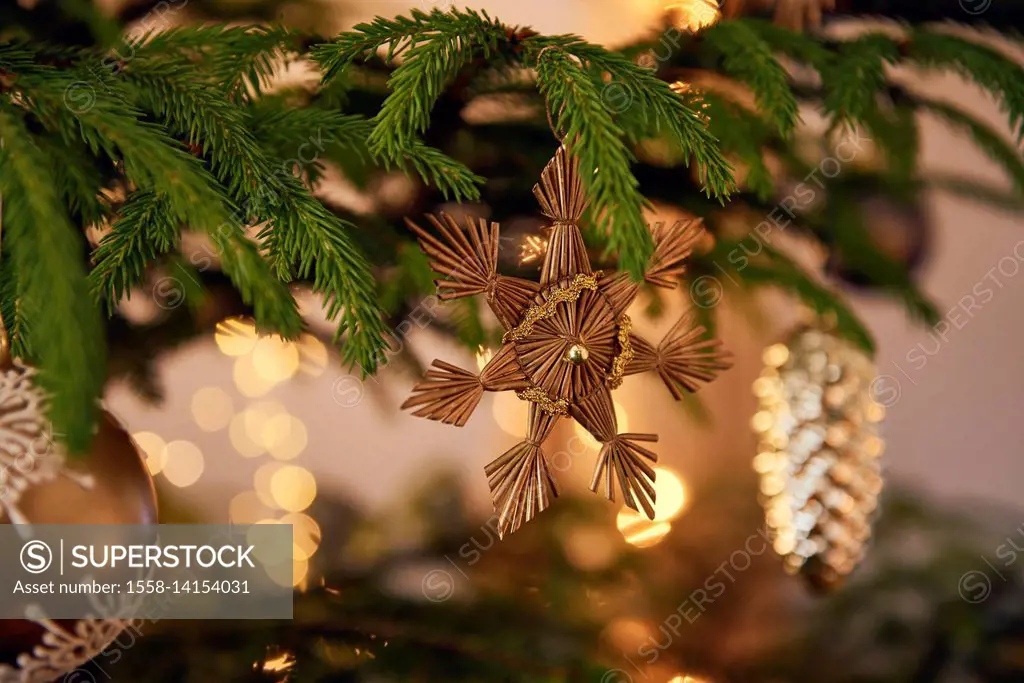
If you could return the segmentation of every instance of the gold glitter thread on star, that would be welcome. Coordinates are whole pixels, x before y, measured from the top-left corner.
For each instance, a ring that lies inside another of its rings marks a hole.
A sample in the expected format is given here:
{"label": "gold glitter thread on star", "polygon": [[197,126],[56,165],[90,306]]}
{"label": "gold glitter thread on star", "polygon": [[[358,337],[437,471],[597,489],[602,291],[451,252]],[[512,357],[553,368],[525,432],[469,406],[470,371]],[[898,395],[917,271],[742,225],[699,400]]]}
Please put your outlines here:
{"label": "gold glitter thread on star", "polygon": [[542,303],[535,304],[528,309],[523,316],[522,322],[504,335],[503,342],[516,341],[523,339],[529,336],[538,321],[552,317],[560,303],[577,301],[584,290],[595,291],[598,286],[597,279],[601,276],[601,272],[591,275],[576,275],[574,279],[564,287],[554,287]]}
{"label": "gold glitter thread on star", "polygon": [[[633,333],[631,320],[624,312],[636,296],[639,286],[623,274],[593,272],[578,223],[588,205],[575,158],[562,146],[544,170],[534,193],[551,229],[538,283],[501,276],[496,271],[499,225],[467,220],[461,226],[451,217],[430,218],[438,234],[430,234],[410,223],[440,280],[438,285],[446,299],[484,293],[506,331],[501,346],[478,375],[438,360],[402,407],[421,417],[462,426],[476,408],[484,391],[512,391],[531,406],[527,438],[485,468],[503,538],[547,508],[557,491],[541,447],[559,418],[570,416],[602,443],[591,488],[614,502],[617,489],[627,507],[653,515],[656,454],[640,444],[657,442],[655,434],[619,434],[611,396],[626,375],[644,371],[657,371],[677,399],[726,367],[725,356],[692,315],[682,317],[657,349]],[[684,272],[684,261],[704,232],[699,218],[652,226],[655,250],[644,278],[654,286],[673,288]]]}
{"label": "gold glitter thread on star", "polygon": [[648,341],[634,335],[630,337],[634,350],[634,358],[625,371],[626,376],[655,370],[674,398],[679,401],[688,393],[694,393],[704,384],[712,381],[722,372],[732,367],[732,355],[722,348],[721,340],[707,338],[707,329],[697,322],[697,311],[691,310],[684,314],[674,325],[658,347],[654,348]]}
{"label": "gold glitter thread on star", "polygon": [[531,402],[545,412],[556,415],[568,415],[568,402],[563,399],[553,399],[542,389],[535,387],[516,392],[517,397],[523,400]]}
{"label": "gold glitter thread on star", "polygon": [[608,376],[608,385],[610,389],[616,389],[620,387],[624,379],[626,369],[633,360],[635,353],[632,346],[631,338],[632,322],[628,316],[623,315],[620,319],[617,339],[620,347],[620,351],[613,361],[612,368]]}

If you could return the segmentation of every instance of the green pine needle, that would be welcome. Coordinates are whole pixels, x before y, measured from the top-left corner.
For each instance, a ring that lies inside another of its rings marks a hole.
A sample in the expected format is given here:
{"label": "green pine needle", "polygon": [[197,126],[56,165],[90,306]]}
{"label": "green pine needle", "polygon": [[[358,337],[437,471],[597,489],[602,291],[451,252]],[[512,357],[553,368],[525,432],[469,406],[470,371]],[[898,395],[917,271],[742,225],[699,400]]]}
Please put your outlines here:
{"label": "green pine needle", "polygon": [[49,414],[55,434],[60,435],[73,453],[85,452],[92,443],[92,429],[105,376],[106,364],[104,339],[100,316],[90,297],[82,255],[84,238],[69,221],[57,192],[50,159],[43,154],[17,110],[8,104],[0,102],[0,139],[4,142],[0,170],[0,193],[3,197],[4,258],[10,260],[17,283],[17,305],[32,322],[31,327],[20,332],[26,335],[40,369],[39,384],[51,395]]}
{"label": "green pine needle", "polygon": [[798,105],[788,81],[786,71],[773,55],[771,46],[747,23],[739,21],[717,23],[703,33],[704,40],[720,56],[724,72],[747,84],[754,93],[758,106],[777,127],[783,136],[790,136],[799,120]]}
{"label": "green pine needle", "polygon": [[970,135],[977,146],[1006,171],[1018,192],[1024,193],[1024,158],[1005,137],[986,124],[976,119],[954,105],[923,97],[914,97],[915,104],[923,110],[938,116],[950,125]]}
{"label": "green pine needle", "polygon": [[325,84],[340,76],[354,61],[370,59],[383,47],[388,46],[385,61],[392,62],[420,44],[428,43],[434,38],[450,39],[457,36],[474,34],[483,35],[502,30],[501,24],[491,19],[486,12],[454,9],[447,11],[435,9],[428,13],[413,8],[409,17],[398,17],[391,19],[377,17],[372,22],[360,24],[331,42],[313,47],[311,56],[321,67],[324,72],[323,80]]}
{"label": "green pine needle", "polygon": [[826,91],[824,102],[825,109],[833,118],[833,126],[856,125],[878,110],[878,96],[888,83],[886,68],[899,60],[899,50],[892,38],[882,34],[870,34],[841,44],[837,58],[821,75]]}
{"label": "green pine needle", "polygon": [[927,67],[935,69],[950,69],[977,83],[991,93],[1008,117],[1011,129],[1019,145],[1024,142],[1024,67],[992,48],[952,35],[925,30],[917,30],[911,34],[908,57]]}
{"label": "green pine needle", "polygon": [[568,150],[580,161],[580,173],[588,192],[593,212],[599,222],[598,229],[608,234],[610,248],[618,253],[621,267],[638,280],[642,278],[653,250],[653,240],[643,215],[645,201],[638,189],[638,183],[631,171],[632,154],[624,143],[624,132],[615,122],[602,99],[599,86],[567,53],[559,50],[549,50],[540,56],[537,67],[538,85],[555,117],[556,128],[564,131]]}

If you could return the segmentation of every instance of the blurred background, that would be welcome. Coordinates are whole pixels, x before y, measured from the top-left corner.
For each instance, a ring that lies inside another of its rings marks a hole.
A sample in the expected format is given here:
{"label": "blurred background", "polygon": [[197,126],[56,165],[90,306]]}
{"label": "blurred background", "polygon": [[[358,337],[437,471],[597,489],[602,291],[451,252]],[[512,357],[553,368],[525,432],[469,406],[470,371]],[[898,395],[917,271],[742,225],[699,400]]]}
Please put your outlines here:
{"label": "blurred background", "polygon": [[[244,651],[253,680],[575,680],[695,683],[778,681],[1024,681],[1024,593],[1019,586],[1024,545],[1024,422],[1017,416],[1024,401],[1024,273],[1024,219],[1019,211],[959,194],[925,189],[903,204],[876,197],[861,204],[881,248],[902,262],[938,312],[939,321],[921,325],[901,305],[837,266],[833,254],[784,230],[777,244],[810,271],[823,274],[869,329],[877,342],[874,399],[885,408],[878,449],[886,485],[874,544],[850,582],[828,597],[809,591],[768,547],[757,470],[759,396],[751,389],[766,367],[765,349],[786,343],[805,317],[800,304],[782,291],[737,292],[712,271],[716,333],[735,357],[735,365],[691,400],[676,403],[652,375],[630,376],[614,395],[621,432],[658,433],[658,514],[652,522],[587,491],[599,444],[564,420],[545,447],[563,495],[549,510],[504,542],[497,540],[484,466],[524,437],[527,404],[510,393],[486,394],[474,417],[461,429],[413,417],[397,409],[432,358],[479,370],[496,346],[483,335],[475,346],[449,332],[459,321],[419,325],[396,341],[401,350],[377,377],[363,379],[344,370],[329,343],[318,301],[306,300],[310,333],[294,343],[257,335],[248,319],[213,297],[204,330],[152,354],[146,377],[130,373],[110,383],[105,402],[136,439],[160,491],[163,520],[295,524],[299,622],[264,635],[252,656],[245,625],[190,636],[172,623],[158,625],[151,642],[183,648],[177,665],[144,644],[115,666],[98,663],[113,680],[126,680],[156,661],[155,679],[188,681],[235,675]],[[634,43],[669,21],[697,21],[717,7],[660,0],[480,0],[464,4],[546,34],[575,33],[610,46]],[[373,17],[451,4],[424,0],[322,0],[316,3],[195,2],[174,9],[173,22],[276,19],[329,36]],[[954,175],[1010,193],[1015,183],[977,144],[927,113],[919,115],[921,174]],[[400,179],[386,178],[360,188],[331,166],[317,193],[350,212],[401,214],[423,208]],[[1011,140],[1005,116],[992,98],[955,74],[905,71],[892,76],[923,96],[952,101]],[[689,283],[655,302],[643,296],[629,312],[643,336],[658,340],[696,301]],[[502,252],[522,273],[536,273],[540,263],[527,238],[535,224],[497,205],[490,215],[512,226]],[[133,297],[121,311],[132,321],[158,321],[176,306],[174,282],[155,279],[153,297]],[[844,38],[891,22],[877,17],[842,16],[825,22],[825,34]],[[804,107],[798,135],[814,142],[826,125],[813,106]],[[297,651],[320,641],[321,672],[302,677]],[[329,610],[300,596],[325,587],[342,592],[343,604]],[[866,132],[855,165],[871,168],[880,154]],[[951,3],[948,20],[978,18],[980,3]],[[987,33],[983,38],[1023,62],[1024,48]],[[672,220],[689,215],[680,207],[660,205],[651,220]],[[123,2],[103,0],[111,14],[131,8]],[[398,652],[384,655],[377,634]]]}

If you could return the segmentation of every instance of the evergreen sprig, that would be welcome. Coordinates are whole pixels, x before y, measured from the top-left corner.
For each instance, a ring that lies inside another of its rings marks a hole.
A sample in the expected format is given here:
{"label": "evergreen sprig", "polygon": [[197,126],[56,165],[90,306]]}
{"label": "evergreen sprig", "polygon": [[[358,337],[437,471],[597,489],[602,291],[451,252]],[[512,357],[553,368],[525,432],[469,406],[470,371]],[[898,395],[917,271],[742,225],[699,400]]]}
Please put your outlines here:
{"label": "evergreen sprig", "polygon": [[783,136],[791,135],[799,119],[798,106],[789,83],[786,71],[774,55],[770,44],[764,40],[760,34],[744,21],[731,22],[720,22],[703,33],[704,40],[720,57],[724,72],[749,85],[755,96],[758,106],[770,121],[776,125]]}
{"label": "evergreen sprig", "polygon": [[908,57],[921,65],[934,69],[950,69],[971,80],[988,91],[999,104],[1008,117],[1012,133],[1016,136],[1018,144],[1024,143],[1024,67],[992,48],[961,37],[931,30],[915,30],[909,38]]}
{"label": "evergreen sprig", "polygon": [[390,93],[374,120],[376,124],[369,138],[369,147],[374,156],[386,166],[415,171],[424,180],[455,200],[474,200],[480,197],[478,186],[483,180],[462,164],[425,144],[420,136],[429,127],[431,110],[446,86],[477,56],[490,57],[507,36],[507,29],[483,12],[453,9],[447,12],[436,9],[429,13],[413,10],[410,17],[391,19],[376,18],[373,22],[359,25],[333,42],[315,47],[311,54],[324,70],[324,84],[337,80],[354,61],[372,57],[380,49],[387,45],[385,61],[391,63],[402,57],[402,62],[393,72],[388,82]]}
{"label": "evergreen sprig", "polygon": [[859,125],[878,108],[877,98],[887,84],[887,67],[898,62],[900,56],[898,47],[891,37],[880,34],[869,34],[841,44],[836,57],[821,74],[827,92],[824,101],[825,110],[832,116],[833,125]]}
{"label": "evergreen sprig", "polygon": [[651,235],[642,214],[645,203],[629,166],[634,157],[625,144],[623,132],[602,100],[599,88],[586,71],[566,52],[552,50],[539,57],[537,67],[538,85],[553,113],[556,127],[564,132],[567,149],[580,160],[580,173],[586,186],[594,214],[600,222],[599,229],[607,232],[610,248],[617,251],[623,268],[636,276],[645,271],[653,246]]}
{"label": "evergreen sprig", "polygon": [[4,143],[0,158],[0,193],[3,197],[3,255],[13,269],[17,308],[32,325],[11,331],[27,338],[26,346],[33,350],[41,365],[40,385],[52,394],[49,410],[55,434],[63,438],[73,451],[84,451],[90,446],[98,399],[105,377],[105,345],[99,312],[89,298],[85,267],[81,257],[84,239],[69,220],[57,190],[52,170],[55,160],[44,156],[24,120],[24,114],[8,103],[0,101],[0,139]]}

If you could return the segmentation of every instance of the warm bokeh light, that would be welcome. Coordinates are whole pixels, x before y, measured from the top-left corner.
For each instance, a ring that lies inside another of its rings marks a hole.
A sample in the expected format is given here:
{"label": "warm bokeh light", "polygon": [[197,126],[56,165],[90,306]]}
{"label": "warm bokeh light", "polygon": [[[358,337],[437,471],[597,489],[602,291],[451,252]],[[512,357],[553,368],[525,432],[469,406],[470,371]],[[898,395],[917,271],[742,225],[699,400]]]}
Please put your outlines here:
{"label": "warm bokeh light", "polygon": [[299,512],[309,507],[316,497],[317,489],[315,477],[306,469],[298,466],[288,465],[280,468],[271,474],[270,485],[270,491],[273,499],[280,508],[290,512]]}
{"label": "warm bokeh light", "polygon": [[309,565],[307,560],[302,560],[296,559],[293,564],[292,585],[300,590],[304,590],[306,586],[306,582],[309,571]]}
{"label": "warm bokeh light", "polygon": [[494,350],[483,346],[479,346],[475,357],[478,369],[481,372],[494,355]]}
{"label": "warm bokeh light", "polygon": [[680,674],[669,680],[668,683],[711,683],[708,679],[692,676]]}
{"label": "warm bokeh light", "polygon": [[298,348],[300,355],[300,371],[310,376],[317,377],[323,374],[328,364],[329,356],[326,346],[314,336],[309,334],[303,334],[298,341]]}
{"label": "warm bokeh light", "polygon": [[278,585],[289,587],[301,587],[307,576],[309,567],[308,561],[297,559],[291,562],[273,563],[264,564],[264,567],[269,577]]}
{"label": "warm bokeh light", "polygon": [[201,477],[205,466],[203,454],[196,445],[188,441],[178,440],[166,444],[166,460],[162,473],[169,483],[184,488],[193,484]]}
{"label": "warm bokeh light", "polygon": [[267,427],[271,420],[278,416],[287,414],[286,408],[281,403],[269,400],[251,403],[242,413],[244,426],[246,434],[253,443],[259,444],[262,450],[267,450]]}
{"label": "warm bokeh light", "polygon": [[563,542],[563,550],[568,561],[581,571],[598,571],[607,567],[615,558],[618,544],[614,540],[614,532],[606,526],[594,526],[574,527],[566,533]]}
{"label": "warm bokeh light", "polygon": [[617,526],[627,543],[639,548],[651,547],[661,542],[671,529],[671,524],[667,522],[657,522],[649,520],[645,516],[627,508],[623,508],[619,513],[616,520]]}
{"label": "warm bokeh light", "polygon": [[687,491],[682,478],[673,470],[663,467],[655,467],[656,478],[655,487],[656,491],[655,512],[655,521],[670,521],[678,517],[684,510],[688,501]]}
{"label": "warm bokeh light", "polygon": [[531,263],[540,259],[545,255],[548,247],[548,240],[538,235],[527,235],[520,246],[520,264],[526,264]]}
{"label": "warm bokeh light", "polygon": [[291,460],[299,456],[306,447],[308,440],[308,433],[304,423],[297,417],[288,413],[280,413],[269,418],[262,431],[262,438],[263,444],[272,457],[279,460]]}
{"label": "warm bokeh light", "polygon": [[229,504],[229,520],[235,524],[255,524],[261,520],[269,518],[274,514],[274,510],[264,504],[255,491],[245,491],[235,496]]}
{"label": "warm bokeh light", "polygon": [[776,368],[782,366],[788,359],[790,354],[789,350],[785,344],[779,343],[768,347],[764,351],[762,357],[763,363],[767,366]]}
{"label": "warm bokeh light", "polygon": [[278,462],[269,462],[258,468],[253,477],[253,488],[259,499],[262,503],[268,507],[276,510],[281,509],[272,492],[272,482],[273,476],[282,468],[286,466]]}
{"label": "warm bokeh light", "polygon": [[321,530],[317,522],[307,514],[301,513],[289,513],[280,519],[281,524],[292,526],[294,546],[293,552],[295,560],[308,560],[317,552],[321,539]]}
{"label": "warm bokeh light", "polygon": [[164,439],[154,432],[143,431],[132,434],[137,447],[145,457],[147,467],[152,475],[157,475],[162,471],[166,464],[167,459],[166,446]]}
{"label": "warm bokeh light", "polygon": [[265,661],[262,668],[264,672],[277,673],[289,670],[294,664],[294,659],[290,653],[284,653]]}
{"label": "warm bokeh light", "polygon": [[641,548],[650,547],[662,541],[671,529],[671,520],[675,519],[685,510],[688,500],[686,487],[681,477],[674,471],[664,467],[655,467],[655,487],[656,493],[655,516],[653,520],[647,518],[646,513],[638,512],[626,507],[622,508],[617,517],[617,526],[627,543]]}
{"label": "warm bokeh light", "polygon": [[501,392],[494,395],[493,412],[495,420],[500,428],[507,433],[519,438],[523,437],[527,430],[530,402],[519,399],[514,392]]}
{"label": "warm bokeh light", "polygon": [[246,397],[253,398],[264,396],[276,386],[276,382],[265,379],[258,371],[254,363],[252,353],[236,358],[233,370],[233,381],[239,393]]}
{"label": "warm bokeh light", "polygon": [[232,398],[221,387],[203,387],[196,391],[192,398],[191,405],[191,410],[195,421],[202,430],[209,432],[217,431],[225,428],[229,425],[234,413]]}
{"label": "warm bokeh light", "polygon": [[695,31],[714,24],[719,20],[721,14],[718,4],[715,0],[673,0],[666,4],[665,10],[672,15],[674,24],[680,28]]}
{"label": "warm bokeh light", "polygon": [[216,325],[215,340],[220,351],[226,355],[236,357],[247,355],[255,348],[258,336],[252,322],[244,318],[237,317],[225,319]]}
{"label": "warm bokeh light", "polygon": [[294,376],[298,371],[300,363],[300,354],[296,345],[276,336],[264,336],[259,338],[252,353],[252,361],[256,374],[263,380],[276,384],[287,380]]}
{"label": "warm bokeh light", "polygon": [[254,458],[260,456],[265,452],[265,448],[262,443],[254,440],[250,436],[247,429],[247,413],[243,412],[235,415],[230,424],[229,431],[229,435],[233,448],[242,456],[248,458]]}

